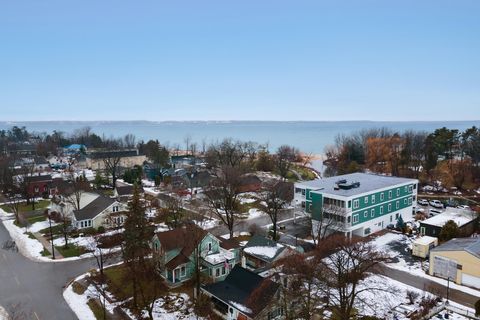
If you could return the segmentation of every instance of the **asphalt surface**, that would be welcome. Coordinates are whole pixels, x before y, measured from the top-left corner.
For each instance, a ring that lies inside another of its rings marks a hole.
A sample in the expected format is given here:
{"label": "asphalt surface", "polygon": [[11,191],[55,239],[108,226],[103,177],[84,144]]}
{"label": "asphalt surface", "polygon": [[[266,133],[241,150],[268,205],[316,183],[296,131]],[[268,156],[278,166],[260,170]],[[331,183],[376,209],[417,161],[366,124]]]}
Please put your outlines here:
{"label": "asphalt surface", "polygon": [[[55,320],[62,320],[77,319],[77,318],[65,301],[62,294],[63,289],[70,280],[81,274],[82,274],[95,267],[95,262],[91,259],[81,260],[66,262],[35,262],[21,255],[19,252],[10,250],[0,249],[0,304],[11,313],[16,305],[16,314],[22,313],[21,319],[27,319],[42,320],[46,319]],[[0,245],[11,238],[3,223],[0,222]]]}
{"label": "asphalt surface", "polygon": [[[430,292],[436,295],[446,298],[447,292],[447,287],[443,285],[425,278],[413,275],[407,272],[387,267],[383,267],[382,273],[386,276],[390,278],[419,289]],[[457,290],[450,288],[449,291],[449,300],[453,301],[468,307],[473,308],[475,303],[479,298],[479,297]]]}

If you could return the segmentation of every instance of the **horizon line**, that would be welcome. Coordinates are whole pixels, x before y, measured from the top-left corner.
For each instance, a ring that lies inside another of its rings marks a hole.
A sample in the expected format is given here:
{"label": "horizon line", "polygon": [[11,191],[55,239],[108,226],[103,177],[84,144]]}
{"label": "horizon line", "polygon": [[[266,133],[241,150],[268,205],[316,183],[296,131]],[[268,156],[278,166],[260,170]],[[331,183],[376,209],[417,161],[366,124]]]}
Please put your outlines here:
{"label": "horizon line", "polygon": [[137,122],[160,123],[182,122],[186,123],[201,122],[215,122],[219,123],[238,122],[279,122],[277,123],[286,122],[304,122],[308,123],[321,122],[415,122],[417,123],[426,122],[475,122],[480,121],[480,119],[464,120],[458,120],[460,119],[452,120],[369,120],[365,119],[355,120],[142,120],[136,119],[138,120],[0,120],[0,123],[22,123],[45,122],[114,122]]}

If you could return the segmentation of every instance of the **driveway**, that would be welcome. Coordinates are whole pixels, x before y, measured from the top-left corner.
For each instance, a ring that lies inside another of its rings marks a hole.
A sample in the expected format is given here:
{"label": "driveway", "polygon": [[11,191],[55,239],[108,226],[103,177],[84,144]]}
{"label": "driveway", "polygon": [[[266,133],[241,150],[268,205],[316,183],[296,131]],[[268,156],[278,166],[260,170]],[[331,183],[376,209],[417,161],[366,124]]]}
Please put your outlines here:
{"label": "driveway", "polygon": [[[20,318],[39,320],[49,319],[53,320],[57,319],[62,320],[77,319],[63,298],[63,288],[69,281],[77,276],[86,272],[96,266],[95,262],[91,259],[82,260],[67,262],[45,262],[41,263],[32,261],[15,251],[0,249],[0,304],[9,311],[12,311],[10,306],[17,305],[25,315]],[[0,222],[0,245],[11,238],[3,223]]]}

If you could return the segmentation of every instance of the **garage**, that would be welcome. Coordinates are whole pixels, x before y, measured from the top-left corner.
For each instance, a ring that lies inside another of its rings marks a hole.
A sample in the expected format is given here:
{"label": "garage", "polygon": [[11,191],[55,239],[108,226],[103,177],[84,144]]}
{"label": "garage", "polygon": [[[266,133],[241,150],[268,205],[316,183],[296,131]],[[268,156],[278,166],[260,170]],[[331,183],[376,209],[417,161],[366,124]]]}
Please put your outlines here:
{"label": "garage", "polygon": [[462,276],[462,285],[464,285],[480,289],[480,277],[478,277],[471,275],[463,273]]}

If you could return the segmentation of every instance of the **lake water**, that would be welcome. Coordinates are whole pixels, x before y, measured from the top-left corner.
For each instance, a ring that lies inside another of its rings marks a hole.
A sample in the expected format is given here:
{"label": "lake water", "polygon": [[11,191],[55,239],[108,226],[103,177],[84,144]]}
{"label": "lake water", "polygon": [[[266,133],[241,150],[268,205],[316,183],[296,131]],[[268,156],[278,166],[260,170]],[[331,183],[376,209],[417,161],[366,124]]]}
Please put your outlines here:
{"label": "lake water", "polygon": [[406,130],[418,130],[431,131],[444,126],[461,130],[474,126],[480,126],[480,120],[470,121],[400,122],[347,121],[277,122],[260,121],[204,122],[160,122],[138,121],[113,121],[109,122],[101,121],[72,122],[66,121],[18,122],[0,122],[0,129],[9,129],[13,126],[25,126],[29,131],[44,132],[50,133],[54,130],[71,133],[76,129],[87,126],[91,127],[94,133],[108,137],[120,137],[130,133],[134,134],[138,140],[158,139],[161,143],[169,145],[178,144],[183,148],[185,137],[189,136],[191,140],[201,145],[202,140],[209,142],[221,140],[228,137],[245,141],[253,141],[263,144],[268,143],[269,149],[273,151],[282,144],[292,145],[305,152],[317,154],[323,153],[326,145],[332,144],[337,134],[347,134],[365,129],[387,127],[395,131],[402,132]]}

